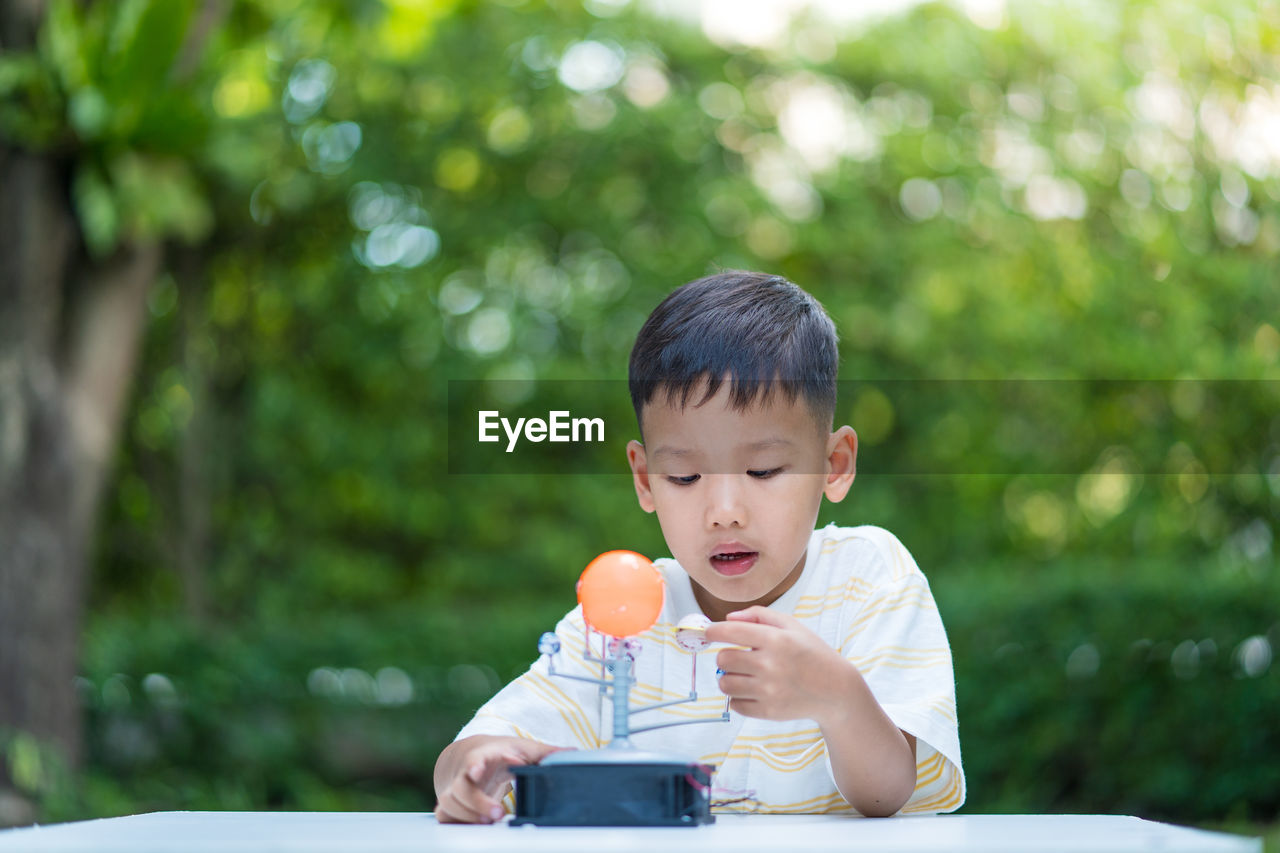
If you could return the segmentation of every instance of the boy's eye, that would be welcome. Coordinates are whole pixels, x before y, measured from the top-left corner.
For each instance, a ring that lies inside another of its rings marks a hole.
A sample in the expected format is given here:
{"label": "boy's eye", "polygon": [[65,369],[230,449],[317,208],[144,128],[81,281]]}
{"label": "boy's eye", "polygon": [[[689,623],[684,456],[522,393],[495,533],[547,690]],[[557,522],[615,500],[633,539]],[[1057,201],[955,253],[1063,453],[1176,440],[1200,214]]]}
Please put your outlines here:
{"label": "boy's eye", "polygon": [[667,480],[672,483],[679,485],[690,485],[699,479],[701,475],[695,474],[687,476],[667,476]]}
{"label": "boy's eye", "polygon": [[757,479],[768,479],[783,471],[783,466],[766,470],[749,470],[747,473],[751,476]]}

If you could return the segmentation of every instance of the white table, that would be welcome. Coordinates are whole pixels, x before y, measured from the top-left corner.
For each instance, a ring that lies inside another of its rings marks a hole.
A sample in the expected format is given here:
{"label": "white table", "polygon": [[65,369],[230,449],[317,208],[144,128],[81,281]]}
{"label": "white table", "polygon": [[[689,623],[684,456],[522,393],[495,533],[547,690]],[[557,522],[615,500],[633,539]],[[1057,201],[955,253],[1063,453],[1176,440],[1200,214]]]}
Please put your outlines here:
{"label": "white table", "polygon": [[861,851],[997,853],[1001,851],[1056,851],[1198,853],[1262,853],[1262,840],[1168,825],[1125,816],[1101,815],[963,815],[869,819],[814,815],[719,815],[714,825],[689,828],[565,828],[440,825],[430,813],[251,812],[161,812],[148,814],[0,831],[0,851],[112,851],[142,853],[181,851],[291,851],[513,851],[646,853],[681,850],[785,853],[789,851]]}

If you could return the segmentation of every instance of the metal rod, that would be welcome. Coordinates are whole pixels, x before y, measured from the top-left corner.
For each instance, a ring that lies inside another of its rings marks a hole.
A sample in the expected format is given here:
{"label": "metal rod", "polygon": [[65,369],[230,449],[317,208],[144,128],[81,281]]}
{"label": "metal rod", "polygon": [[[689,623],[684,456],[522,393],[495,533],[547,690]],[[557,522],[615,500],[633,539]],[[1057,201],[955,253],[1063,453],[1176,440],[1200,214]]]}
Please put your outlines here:
{"label": "metal rod", "polygon": [[632,659],[621,649],[622,641],[614,640],[610,645],[611,666],[613,673],[613,737],[609,744],[610,748],[626,748],[630,746],[629,701],[630,690],[633,680],[631,673]]}
{"label": "metal rod", "polygon": [[556,677],[580,681],[600,685],[605,687],[609,686],[610,682],[599,679],[588,677],[568,674],[560,672],[549,671],[549,675],[553,675]]}
{"label": "metal rod", "polygon": [[631,734],[635,734],[652,730],[683,725],[729,721],[729,716],[727,711],[721,716],[682,721],[651,725],[643,727],[631,729]]}
{"label": "metal rod", "polygon": [[697,700],[696,692],[692,692],[689,696],[676,699],[634,708],[631,709],[630,713],[638,713],[678,704],[680,704]]}

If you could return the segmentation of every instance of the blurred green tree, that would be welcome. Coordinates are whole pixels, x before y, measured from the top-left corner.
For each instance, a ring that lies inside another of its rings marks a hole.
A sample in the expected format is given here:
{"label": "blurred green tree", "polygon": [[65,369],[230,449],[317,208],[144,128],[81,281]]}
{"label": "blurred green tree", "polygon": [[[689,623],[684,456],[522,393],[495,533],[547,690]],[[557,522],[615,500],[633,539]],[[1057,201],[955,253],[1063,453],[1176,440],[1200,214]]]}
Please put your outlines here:
{"label": "blurred green tree", "polygon": [[[635,329],[665,292],[717,266],[776,269],[820,296],[839,326],[849,395],[840,412],[863,434],[863,473],[849,502],[824,512],[824,521],[881,523],[897,532],[976,626],[1053,571],[1109,596],[1138,562],[1178,578],[1169,600],[1221,585],[1244,599],[1268,587],[1277,503],[1275,376],[1280,357],[1275,257],[1280,247],[1280,156],[1267,132],[1277,111],[1274,7],[1146,2],[1077,8],[1017,4],[976,22],[954,7],[930,3],[837,37],[828,21],[806,12],[771,45],[734,44],[620,2],[246,1],[228,4],[51,4],[0,61],[5,163],[42,163],[65,242],[29,237],[12,245],[97,270],[147,244],[154,254],[129,316],[148,324],[139,376],[103,507],[81,688],[89,714],[91,810],[173,805],[423,806],[430,758],[487,690],[527,659],[529,638],[565,609],[584,559],[609,546],[664,553],[658,529],[634,507],[625,477],[447,475],[447,378],[620,379]],[[1018,641],[1047,653],[1026,708],[964,700],[965,685],[999,684],[1008,673],[978,629],[955,644],[975,656],[960,689],[974,779],[1003,779],[1002,721],[1042,719],[1041,742],[1019,772],[1091,778],[1063,762],[1080,708],[1059,703],[1055,641]],[[1207,383],[1044,384],[1012,403],[996,392],[901,381],[1032,379],[1255,379],[1241,395]],[[31,491],[15,472],[70,477],[26,450],[2,457],[0,535],[19,540]],[[1034,808],[1101,807],[1082,793],[1008,783],[1009,798],[970,802]],[[1167,815],[1196,813],[1195,787],[1178,782],[1125,800]],[[26,196],[8,192],[30,169],[5,173],[5,236],[39,222]],[[3,297],[6,357],[32,329],[16,291]],[[412,704],[384,706],[374,673],[411,681]],[[1232,683],[1240,722],[1271,688],[1261,679]],[[120,59],[144,28],[170,58]],[[1184,693],[1158,729],[1175,731],[1198,705]],[[5,419],[25,381],[0,374]],[[1256,613],[1234,643],[1269,635]],[[58,310],[91,305],[76,286]],[[56,595],[65,608],[84,592],[69,586]],[[1101,671],[1119,685],[1139,667]],[[1039,607],[1079,602],[1075,589]],[[1063,630],[1038,618],[1026,630]]]}
{"label": "blurred green tree", "polygon": [[191,166],[207,127],[200,109],[200,57],[221,13],[221,4],[185,2],[82,3],[57,1],[4,4],[0,17],[0,259],[0,366],[0,543],[0,729],[17,730],[53,742],[72,763],[80,756],[81,713],[75,688],[89,549],[105,480],[115,453],[147,320],[146,299],[163,265],[164,240],[201,241],[212,227],[212,212]]}

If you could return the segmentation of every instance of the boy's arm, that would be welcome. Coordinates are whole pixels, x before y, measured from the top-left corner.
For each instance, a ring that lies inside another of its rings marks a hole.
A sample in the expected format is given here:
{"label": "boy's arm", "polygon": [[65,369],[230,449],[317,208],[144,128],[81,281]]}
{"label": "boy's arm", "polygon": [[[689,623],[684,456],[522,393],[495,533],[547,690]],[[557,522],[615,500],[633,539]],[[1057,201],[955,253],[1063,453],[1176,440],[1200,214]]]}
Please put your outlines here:
{"label": "boy's arm", "polygon": [[888,816],[896,813],[906,804],[916,786],[916,738],[897,727],[885,713],[856,667],[836,654],[832,665],[832,695],[825,709],[812,717],[818,724],[826,744],[837,788],[849,803],[865,816]]}
{"label": "boy's arm", "polygon": [[777,720],[808,718],[817,721],[826,744],[837,788],[847,801],[864,816],[894,815],[908,801],[916,785],[915,739],[898,728],[880,706],[857,668],[791,616],[759,606],[729,614],[728,621],[707,628],[707,640],[748,647],[720,651],[716,661],[724,672],[720,684],[733,709],[748,716]]}
{"label": "boy's arm", "polygon": [[436,816],[441,823],[491,823],[502,818],[505,812],[500,802],[513,781],[507,766],[515,764],[536,764],[546,755],[561,748],[518,737],[487,735],[476,735],[456,741],[445,748],[437,760],[434,772],[434,785],[437,797]]}

